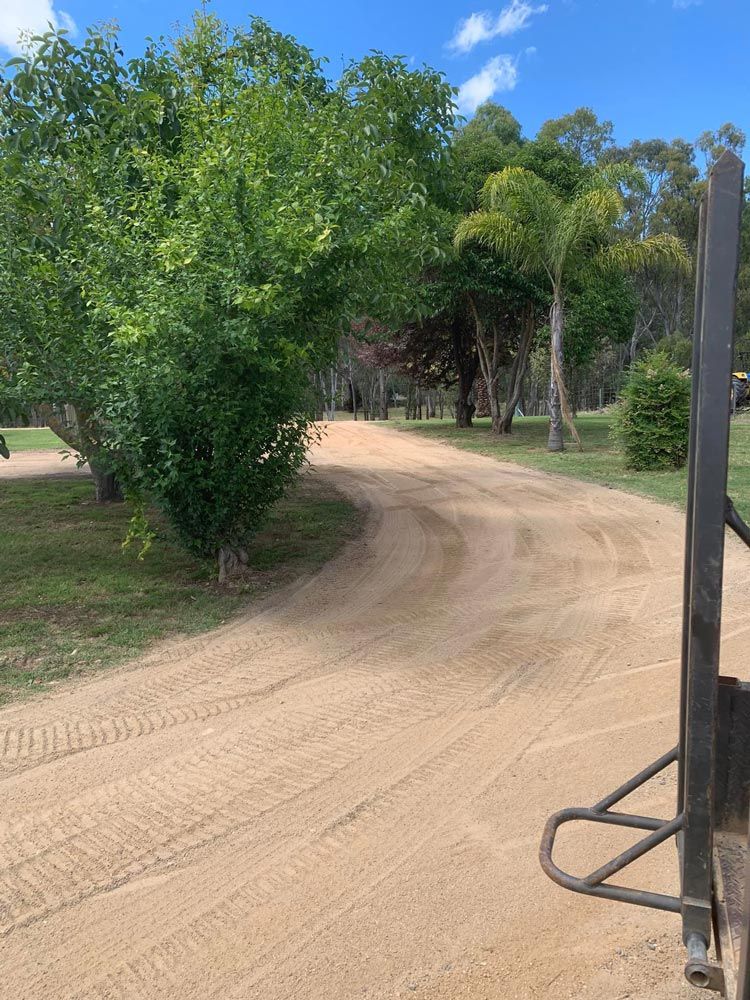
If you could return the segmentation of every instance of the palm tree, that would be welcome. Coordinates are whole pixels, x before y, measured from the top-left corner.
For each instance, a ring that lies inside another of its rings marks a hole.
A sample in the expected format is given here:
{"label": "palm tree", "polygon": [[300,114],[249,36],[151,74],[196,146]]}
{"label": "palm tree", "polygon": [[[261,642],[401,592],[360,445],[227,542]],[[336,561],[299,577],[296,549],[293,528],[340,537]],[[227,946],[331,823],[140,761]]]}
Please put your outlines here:
{"label": "palm tree", "polygon": [[562,197],[541,177],[523,168],[509,167],[489,176],[480,195],[482,209],[463,218],[457,228],[454,240],[457,250],[470,241],[480,243],[529,274],[548,280],[552,296],[550,315],[551,354],[549,451],[563,451],[563,417],[579,447],[581,442],[573,421],[563,375],[563,341],[565,317],[565,293],[568,276],[588,262],[606,268],[625,268],[633,270],[662,261],[682,269],[689,267],[689,256],[683,242],[668,234],[658,234],[639,241],[616,238],[616,225],[623,218],[625,207],[613,172],[599,171],[569,199]]}

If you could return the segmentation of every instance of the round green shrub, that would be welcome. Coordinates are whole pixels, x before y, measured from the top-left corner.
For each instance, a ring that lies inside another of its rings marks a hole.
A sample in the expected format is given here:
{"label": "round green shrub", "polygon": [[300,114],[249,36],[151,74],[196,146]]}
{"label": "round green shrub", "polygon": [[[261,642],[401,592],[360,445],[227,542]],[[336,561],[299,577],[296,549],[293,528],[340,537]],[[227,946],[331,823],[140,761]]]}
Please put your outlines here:
{"label": "round green shrub", "polygon": [[615,411],[614,434],[624,451],[628,467],[637,470],[648,470],[678,468],[684,465],[688,454],[690,402],[690,374],[670,359],[665,352],[656,351],[645,356],[632,365]]}

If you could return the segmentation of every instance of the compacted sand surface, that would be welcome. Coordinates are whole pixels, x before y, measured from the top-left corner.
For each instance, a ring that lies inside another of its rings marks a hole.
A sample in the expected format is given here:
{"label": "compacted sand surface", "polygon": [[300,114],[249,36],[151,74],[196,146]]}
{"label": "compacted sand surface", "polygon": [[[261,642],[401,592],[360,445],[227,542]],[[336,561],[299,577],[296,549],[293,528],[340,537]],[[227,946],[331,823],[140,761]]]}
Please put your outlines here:
{"label": "compacted sand surface", "polygon": [[74,458],[70,457],[64,458],[60,452],[52,450],[28,450],[30,451],[12,452],[10,459],[0,459],[0,483],[3,479],[69,476],[89,475],[87,466],[78,467]]}
{"label": "compacted sand surface", "polygon": [[[694,995],[682,980],[678,922],[674,916],[571,895],[545,879],[536,855],[545,817],[561,806],[593,802],[675,743],[683,523],[680,514],[635,497],[494,462],[369,424],[339,423],[313,456],[316,472],[370,507],[366,534],[314,578],[217,632],[161,649],[137,664],[0,712],[0,993],[15,1000],[106,998],[309,1000],[364,998],[668,1000]],[[723,670],[744,662],[750,628],[744,606],[750,566],[729,546]],[[575,826],[561,833],[560,860],[584,874],[628,842],[622,832]],[[676,885],[671,843],[633,870],[630,883],[668,891]],[[639,811],[671,815],[675,778],[668,773],[636,797]]]}

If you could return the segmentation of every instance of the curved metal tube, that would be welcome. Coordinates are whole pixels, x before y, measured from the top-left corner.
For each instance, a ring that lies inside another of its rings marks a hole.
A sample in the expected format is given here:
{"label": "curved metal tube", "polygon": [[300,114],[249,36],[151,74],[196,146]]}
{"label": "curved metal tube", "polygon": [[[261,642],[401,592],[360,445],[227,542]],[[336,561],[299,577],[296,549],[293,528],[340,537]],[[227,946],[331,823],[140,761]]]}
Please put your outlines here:
{"label": "curved metal tube", "polygon": [[[682,815],[666,822],[644,817],[598,813],[589,808],[577,807],[561,810],[549,818],[546,824],[540,848],[540,863],[546,874],[556,883],[574,892],[677,913],[681,912],[681,901],[679,897],[603,883],[602,879],[620,870],[674,834],[682,825]],[[560,869],[553,860],[553,849],[557,830],[565,823],[580,820],[652,830],[652,832],[606,865],[585,878],[574,876]]]}

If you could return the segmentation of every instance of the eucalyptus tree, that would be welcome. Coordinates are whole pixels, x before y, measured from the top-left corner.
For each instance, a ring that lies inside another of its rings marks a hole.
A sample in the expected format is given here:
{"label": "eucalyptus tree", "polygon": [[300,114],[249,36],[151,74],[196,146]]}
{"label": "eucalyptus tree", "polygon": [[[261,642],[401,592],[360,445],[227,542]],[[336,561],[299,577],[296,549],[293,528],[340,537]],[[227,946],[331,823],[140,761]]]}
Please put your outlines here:
{"label": "eucalyptus tree", "polygon": [[[629,164],[637,169],[637,183],[624,186],[625,212],[621,229],[635,240],[658,233],[670,233],[680,238],[693,251],[697,238],[698,208],[702,185],[693,146],[680,139],[669,141],[654,139],[645,141],[635,140],[627,146],[610,150],[606,158],[611,162]],[[689,327],[692,301],[690,283],[686,274],[658,261],[639,270],[634,276],[638,297],[638,307],[630,337],[629,360],[633,360],[642,343],[649,341],[654,345],[660,338],[675,336]]]}
{"label": "eucalyptus tree", "polygon": [[706,130],[698,138],[695,145],[705,156],[707,170],[715,163],[726,150],[730,150],[740,156],[747,141],[746,133],[742,129],[730,122],[726,122],[716,130]]}
{"label": "eucalyptus tree", "polygon": [[572,417],[563,371],[563,349],[565,322],[566,294],[570,278],[588,264],[604,268],[633,269],[658,260],[683,268],[689,266],[689,257],[682,241],[669,234],[657,234],[641,240],[617,238],[616,228],[625,211],[622,194],[610,175],[596,171],[571,197],[563,197],[538,175],[519,167],[508,167],[487,179],[482,192],[482,209],[467,216],[458,223],[454,243],[459,250],[471,243],[478,243],[517,267],[520,272],[546,281],[552,300],[549,317],[551,370],[549,399],[550,421],[548,447],[550,451],[563,451],[563,419],[580,448],[580,439]]}
{"label": "eucalyptus tree", "polygon": [[613,142],[613,123],[609,120],[600,122],[594,111],[588,107],[580,107],[573,112],[555,119],[550,119],[543,123],[537,136],[539,140],[555,141],[571,152],[583,163],[596,164]]}

